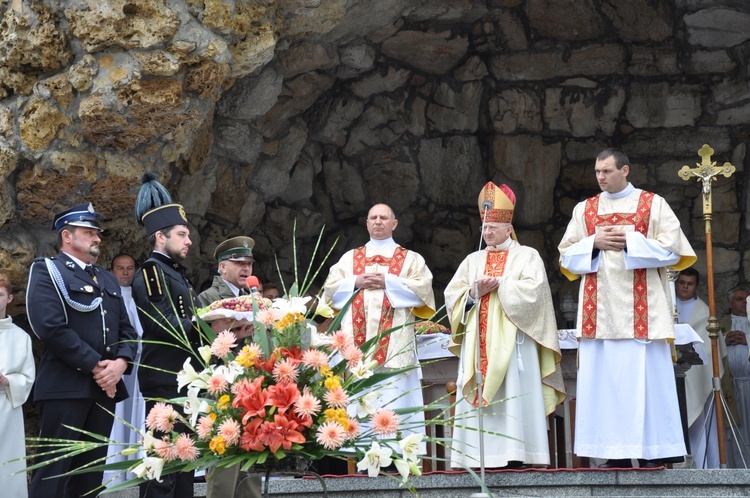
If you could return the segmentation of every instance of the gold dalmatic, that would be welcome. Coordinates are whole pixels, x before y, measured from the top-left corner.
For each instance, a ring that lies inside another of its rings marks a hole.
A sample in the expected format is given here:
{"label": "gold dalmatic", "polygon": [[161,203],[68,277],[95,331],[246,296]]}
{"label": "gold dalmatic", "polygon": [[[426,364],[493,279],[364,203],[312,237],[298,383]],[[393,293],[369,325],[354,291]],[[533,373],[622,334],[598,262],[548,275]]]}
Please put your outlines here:
{"label": "gold dalmatic", "polygon": [[[372,265],[388,266],[388,273],[398,276],[402,271],[408,250],[400,246],[396,248],[392,257],[388,258],[379,255],[368,258],[366,254],[365,246],[355,249],[353,259],[353,275],[363,275],[366,267]],[[354,341],[357,346],[361,346],[367,341],[367,324],[364,299],[364,293],[359,291],[352,302],[351,308],[352,312],[352,322]],[[385,292],[383,298],[381,315],[377,333],[379,335],[393,327],[394,310]],[[382,366],[387,358],[390,334],[386,334],[378,340],[378,348],[373,358]]]}
{"label": "gold dalmatic", "polygon": [[[594,235],[598,226],[633,225],[636,231],[646,236],[648,231],[650,219],[652,202],[654,194],[643,190],[638,200],[638,207],[634,213],[611,213],[603,215],[598,215],[598,209],[600,194],[591,198],[586,201],[585,216],[586,229],[589,236]],[[634,337],[640,339],[647,339],[649,331],[648,322],[648,292],[647,269],[635,269],[633,273],[633,295]],[[583,295],[581,337],[593,339],[597,337],[597,317],[598,291],[597,272],[585,274],[583,284],[584,288]]]}

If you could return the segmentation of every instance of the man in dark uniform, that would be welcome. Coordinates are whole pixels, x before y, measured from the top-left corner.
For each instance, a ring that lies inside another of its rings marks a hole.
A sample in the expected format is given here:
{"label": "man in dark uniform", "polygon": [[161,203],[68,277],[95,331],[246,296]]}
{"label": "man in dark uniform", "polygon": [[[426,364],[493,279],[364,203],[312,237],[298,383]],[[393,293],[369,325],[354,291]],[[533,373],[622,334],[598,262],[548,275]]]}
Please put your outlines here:
{"label": "man in dark uniform", "polygon": [[[34,399],[41,411],[40,438],[89,439],[79,432],[66,426],[109,436],[114,418],[105,410],[114,411],[115,403],[129,397],[121,377],[130,371],[137,346],[137,335],[130,323],[118,282],[111,273],[92,264],[99,255],[101,226],[91,203],[76,206],[55,215],[52,229],[57,231],[60,252],[56,258],[37,258],[30,269],[26,301],[28,319],[33,331],[42,341],[43,351],[34,388]],[[100,486],[103,472],[93,472],[67,477],[53,477],[81,467],[94,460],[106,456],[107,448],[104,447],[46,465],[33,472],[29,495],[33,498],[79,497]],[[56,456],[37,457],[36,462],[52,459]]]}
{"label": "man in dark uniform", "polygon": [[[176,375],[182,368],[186,358],[192,357],[191,362],[194,367],[201,365],[196,349],[201,346],[199,332],[192,320],[194,310],[198,305],[197,294],[185,275],[185,269],[181,263],[186,257],[192,243],[189,237],[190,232],[184,209],[181,205],[168,203],[152,207],[139,217],[146,229],[152,251],[150,256],[139,268],[132,283],[134,300],[139,309],[139,317],[143,328],[142,365],[138,370],[138,380],[142,394],[146,399],[146,414],[150,411],[159,398],[168,399],[186,395],[186,390],[178,393]],[[140,497],[165,497],[180,498],[193,496],[194,471],[164,475],[161,482],[154,480],[141,484]],[[183,424],[176,424],[174,430],[181,433],[191,433]]]}
{"label": "man in dark uniform", "polygon": [[[245,281],[247,277],[252,275],[254,259],[252,253],[255,243],[251,237],[238,236],[229,239],[218,245],[214,252],[214,258],[219,262],[218,273],[214,278],[212,286],[198,296],[202,306],[207,306],[217,300],[235,297],[248,294]],[[241,463],[230,467],[218,467],[209,470],[207,474],[207,498],[223,498],[236,496],[237,483],[242,483],[240,498],[258,498],[262,496],[261,487],[262,483],[260,475],[254,475],[246,477],[240,473]],[[253,330],[251,325],[232,323],[231,318],[222,321],[218,320],[212,323],[212,328],[220,330],[230,328],[237,338],[240,345],[244,343],[243,339],[250,336]],[[256,299],[262,298],[258,292]]]}

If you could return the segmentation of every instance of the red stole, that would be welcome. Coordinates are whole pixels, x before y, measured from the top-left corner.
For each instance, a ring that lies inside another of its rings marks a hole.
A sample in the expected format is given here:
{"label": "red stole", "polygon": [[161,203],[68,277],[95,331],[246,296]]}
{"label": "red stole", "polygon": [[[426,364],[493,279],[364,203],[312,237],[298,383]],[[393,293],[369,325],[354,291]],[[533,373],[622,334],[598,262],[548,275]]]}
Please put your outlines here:
{"label": "red stole", "polygon": [[[586,201],[584,217],[588,236],[595,235],[596,226],[633,225],[638,232],[647,235],[654,193],[642,191],[640,195],[637,208],[635,213],[612,213],[604,215],[598,215],[598,207],[600,194],[591,198]],[[634,337],[640,339],[648,339],[648,302],[647,269],[638,269],[633,271],[633,295]],[[597,330],[597,273],[589,273],[584,276],[583,283],[584,287],[582,313],[581,336],[585,338],[596,338]]]}
{"label": "red stole", "polygon": [[[353,275],[364,274],[366,267],[375,264],[384,266],[388,264],[388,274],[400,275],[408,251],[402,247],[397,246],[392,257],[388,258],[381,256],[367,257],[365,246],[354,249],[353,266]],[[365,343],[367,339],[367,324],[363,291],[358,291],[351,304],[354,341],[358,347]],[[384,291],[381,315],[378,330],[378,335],[392,328],[394,311]],[[375,354],[374,358],[380,366],[386,363],[390,334],[381,337],[378,343],[378,348]]]}
{"label": "red stole", "polygon": [[[480,366],[483,378],[486,378],[487,366],[487,353],[486,348],[487,342],[486,338],[489,309],[489,304],[490,292],[481,297],[479,309],[479,332],[480,354]],[[508,251],[504,250],[501,251],[487,251],[486,264],[485,266],[484,275],[492,277],[499,277],[503,276],[507,259]],[[476,407],[476,400],[474,404]]]}

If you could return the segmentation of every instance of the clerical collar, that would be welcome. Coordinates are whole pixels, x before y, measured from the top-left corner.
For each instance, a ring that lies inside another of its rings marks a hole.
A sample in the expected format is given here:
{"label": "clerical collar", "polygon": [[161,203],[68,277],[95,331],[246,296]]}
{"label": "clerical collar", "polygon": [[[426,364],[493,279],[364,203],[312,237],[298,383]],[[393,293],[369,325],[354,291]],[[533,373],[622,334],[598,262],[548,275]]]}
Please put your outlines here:
{"label": "clerical collar", "polygon": [[167,255],[159,251],[155,250],[150,254],[152,258],[156,259],[178,271],[182,271],[183,267],[180,263],[175,261]]}
{"label": "clerical collar", "polygon": [[611,193],[603,190],[602,195],[605,197],[613,199],[617,199],[625,197],[631,194],[635,191],[635,187],[629,181],[626,187],[620,191],[615,193]]}
{"label": "clerical collar", "polygon": [[506,250],[510,248],[514,245],[515,241],[510,237],[508,237],[502,244],[494,246],[487,246],[487,250],[490,251],[501,251]]}
{"label": "clerical collar", "polygon": [[85,262],[68,253],[63,251],[64,255],[65,254],[79,266],[80,268],[85,270],[86,268],[90,263]]}
{"label": "clerical collar", "polygon": [[391,236],[390,238],[381,240],[375,239],[371,239],[365,246],[372,248],[383,248],[388,247],[392,245],[397,245]]}
{"label": "clerical collar", "polygon": [[697,296],[694,296],[694,297],[687,300],[683,300],[677,296],[676,295],[677,302],[687,303],[693,301],[697,300]]}

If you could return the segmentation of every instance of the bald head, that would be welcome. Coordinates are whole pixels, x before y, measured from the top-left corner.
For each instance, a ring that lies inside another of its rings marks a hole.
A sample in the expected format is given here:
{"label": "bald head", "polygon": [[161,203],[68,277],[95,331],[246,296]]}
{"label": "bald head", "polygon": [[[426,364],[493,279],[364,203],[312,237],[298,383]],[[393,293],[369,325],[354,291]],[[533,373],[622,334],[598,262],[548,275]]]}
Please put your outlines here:
{"label": "bald head", "polygon": [[366,224],[368,232],[371,238],[377,240],[384,240],[390,238],[398,224],[393,211],[387,204],[376,204],[369,211]]}

